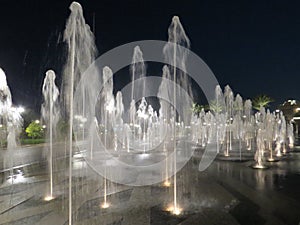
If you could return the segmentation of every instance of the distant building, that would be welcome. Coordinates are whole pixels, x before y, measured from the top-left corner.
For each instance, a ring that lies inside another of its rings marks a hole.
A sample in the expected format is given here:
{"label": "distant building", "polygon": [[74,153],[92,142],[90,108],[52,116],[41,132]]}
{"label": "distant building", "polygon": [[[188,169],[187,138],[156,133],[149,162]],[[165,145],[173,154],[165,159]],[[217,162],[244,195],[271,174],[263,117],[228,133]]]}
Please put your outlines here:
{"label": "distant building", "polygon": [[294,127],[295,133],[298,134],[300,126],[300,102],[296,100],[288,100],[283,103],[283,104],[279,106],[279,108],[283,113],[287,121],[293,123]]}

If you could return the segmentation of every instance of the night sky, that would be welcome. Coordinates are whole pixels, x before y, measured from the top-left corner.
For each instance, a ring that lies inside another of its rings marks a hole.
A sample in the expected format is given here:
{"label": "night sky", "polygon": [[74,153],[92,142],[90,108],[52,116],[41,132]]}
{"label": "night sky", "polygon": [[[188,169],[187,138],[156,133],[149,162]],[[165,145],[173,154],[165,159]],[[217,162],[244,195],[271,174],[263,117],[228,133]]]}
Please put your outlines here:
{"label": "night sky", "polygon": [[[275,106],[290,98],[300,99],[299,85],[300,81],[300,1],[279,1],[275,0],[265,1],[193,1],[181,0],[165,1],[125,0],[121,1],[109,0],[81,0],[80,2],[83,8],[86,21],[92,27],[94,14],[95,18],[96,41],[99,55],[119,45],[138,40],[167,40],[167,29],[171,21],[172,16],[178,15],[191,41],[191,49],[205,61],[214,73],[222,86],[229,84],[236,93],[240,93],[243,98],[252,98],[259,94],[266,94],[275,99]],[[68,8],[72,1],[54,0],[0,0],[0,67],[6,72],[8,83],[11,89],[14,103],[22,106],[38,109],[41,102],[41,88],[45,72],[50,68],[55,70],[59,80],[64,59],[64,46],[61,41],[66,20],[70,12]]]}

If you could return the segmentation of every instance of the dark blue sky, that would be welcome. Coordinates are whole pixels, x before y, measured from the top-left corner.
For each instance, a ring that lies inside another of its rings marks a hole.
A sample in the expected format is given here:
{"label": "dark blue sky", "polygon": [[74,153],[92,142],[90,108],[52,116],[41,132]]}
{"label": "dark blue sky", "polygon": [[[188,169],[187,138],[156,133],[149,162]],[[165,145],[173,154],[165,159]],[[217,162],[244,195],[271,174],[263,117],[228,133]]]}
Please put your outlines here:
{"label": "dark blue sky", "polygon": [[[125,0],[121,1],[105,0],[81,0],[87,23],[92,26],[92,18],[95,13],[96,38],[99,55],[119,45],[134,41],[148,39],[167,40],[167,29],[173,15],[178,15],[191,41],[191,49],[203,59],[213,71],[222,86],[229,84],[236,93],[240,93],[244,98],[250,98],[262,93],[266,94],[274,98],[278,104],[289,98],[300,99],[299,85],[300,81],[300,2],[296,1],[203,1],[197,0],[193,1],[181,0],[165,1]],[[0,20],[0,65],[6,73],[9,85],[12,91],[14,102],[26,106],[39,108],[42,82],[46,70],[53,68],[60,79],[64,57],[62,44],[57,44],[63,31],[69,12],[68,7],[71,1],[55,0],[24,0],[20,1],[0,0],[1,7]]]}

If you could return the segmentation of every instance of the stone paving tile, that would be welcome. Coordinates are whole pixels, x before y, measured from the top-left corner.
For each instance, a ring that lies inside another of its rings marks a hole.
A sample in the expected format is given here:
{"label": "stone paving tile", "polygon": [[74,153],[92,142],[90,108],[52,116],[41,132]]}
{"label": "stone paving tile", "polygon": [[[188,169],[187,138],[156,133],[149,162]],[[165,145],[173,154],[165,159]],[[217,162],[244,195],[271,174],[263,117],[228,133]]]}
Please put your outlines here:
{"label": "stone paving tile", "polygon": [[45,212],[37,215],[31,216],[30,216],[11,222],[4,223],[0,223],[2,225],[28,225],[39,224],[39,221],[44,217],[50,213],[51,212]]}
{"label": "stone paving tile", "polygon": [[[224,171],[220,173],[219,172],[216,178],[224,188],[234,195],[239,199],[240,203],[232,212],[238,221],[243,221],[244,224],[265,224],[267,221],[272,224],[298,224],[300,220],[299,207],[300,209],[300,202],[290,199],[286,196],[272,190],[259,189],[261,184],[257,183],[255,184],[259,186],[253,186],[253,181],[247,179],[242,182],[235,178],[234,174],[230,174]],[[246,177],[254,173],[252,169],[247,167],[243,164],[239,165],[235,165],[235,169],[237,172],[240,166],[241,169],[240,174],[244,170],[250,174]],[[256,171],[263,179],[268,172]],[[266,188],[266,184],[264,184],[264,188]],[[258,179],[261,177],[255,177]]]}

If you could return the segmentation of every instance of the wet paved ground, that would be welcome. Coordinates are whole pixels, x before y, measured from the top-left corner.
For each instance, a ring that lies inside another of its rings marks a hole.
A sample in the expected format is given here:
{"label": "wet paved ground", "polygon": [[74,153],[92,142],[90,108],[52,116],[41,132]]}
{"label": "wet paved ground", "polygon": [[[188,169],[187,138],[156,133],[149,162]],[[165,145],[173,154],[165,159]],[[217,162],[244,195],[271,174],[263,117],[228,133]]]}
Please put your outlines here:
{"label": "wet paved ground", "polygon": [[[103,210],[100,206],[103,201],[103,179],[86,165],[85,161],[81,158],[75,158],[73,164],[73,180],[72,184],[73,202],[73,224],[134,225],[157,225],[230,224],[240,224],[244,225],[259,224],[293,224],[298,225],[300,221],[300,151],[295,147],[295,151],[290,153],[277,163],[269,163],[270,168],[266,170],[255,170],[249,167],[254,161],[233,162],[217,159],[205,172],[198,172],[199,157],[203,150],[197,150],[194,157],[189,162],[178,174],[178,201],[184,212],[179,216],[174,216],[165,210],[172,201],[173,188],[167,188],[160,184],[142,187],[131,187],[108,182],[108,197],[111,207]],[[10,225],[39,224],[45,225],[49,224],[54,225],[67,224],[68,216],[68,164],[66,158],[61,158],[55,161],[54,190],[57,198],[49,202],[43,200],[49,189],[49,179],[46,162],[33,164],[0,173],[0,224]],[[30,150],[27,149],[26,155],[30,155]],[[38,153],[35,149],[35,160]]]}
{"label": "wet paved ground", "polygon": [[[7,170],[12,167],[22,167],[29,164],[36,163],[43,161],[46,159],[47,151],[49,147],[49,145],[45,144],[38,144],[40,145],[26,146],[21,146],[17,149],[12,150],[10,151],[5,149],[0,149],[0,172]],[[54,152],[55,157],[63,157],[66,153],[66,147],[64,143],[60,143],[53,146],[58,150]],[[12,153],[10,152],[13,151],[13,157],[11,157]]]}

